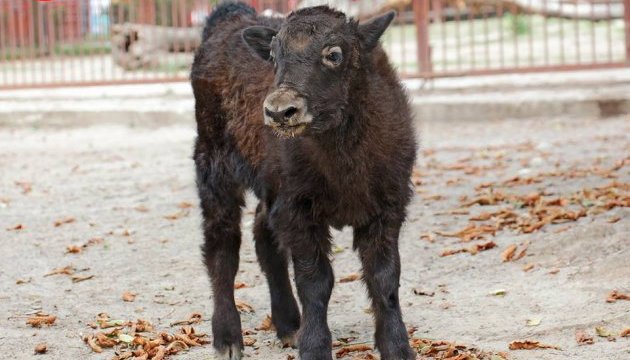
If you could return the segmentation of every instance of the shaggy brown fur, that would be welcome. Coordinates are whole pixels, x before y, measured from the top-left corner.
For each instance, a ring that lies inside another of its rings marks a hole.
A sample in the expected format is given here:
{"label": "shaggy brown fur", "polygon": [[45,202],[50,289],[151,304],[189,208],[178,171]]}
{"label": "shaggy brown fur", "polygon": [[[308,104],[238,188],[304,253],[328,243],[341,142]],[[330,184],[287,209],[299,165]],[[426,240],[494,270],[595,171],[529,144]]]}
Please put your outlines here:
{"label": "shaggy brown fur", "polygon": [[[326,320],[327,308],[334,281],[329,259],[331,246],[329,227],[353,226],[355,246],[363,263],[363,275],[374,308],[376,345],[384,360],[414,359],[402,319],[398,297],[400,271],[398,236],[411,195],[410,178],[416,152],[415,136],[406,96],[378,40],[394,15],[388,14],[362,25],[327,7],[307,8],[294,12],[285,19],[274,19],[256,16],[251,8],[242,4],[224,4],[214,11],[204,31],[204,42],[196,54],[191,76],[195,96],[198,133],[194,155],[202,209],[205,243],[203,250],[214,293],[214,313],[212,323],[215,348],[222,359],[240,359],[242,346],[240,319],[235,306],[233,285],[239,262],[241,208],[244,204],[244,192],[250,188],[260,200],[256,214],[254,233],[258,258],[269,284],[273,322],[281,339],[290,345],[296,335],[301,359],[331,359],[331,336]],[[291,137],[266,125],[263,120],[263,101],[279,88],[288,89],[304,100],[312,119],[299,136]],[[297,290],[302,307],[301,315],[292,292],[287,267],[292,259]],[[344,56],[322,59],[322,49],[339,48]]]}

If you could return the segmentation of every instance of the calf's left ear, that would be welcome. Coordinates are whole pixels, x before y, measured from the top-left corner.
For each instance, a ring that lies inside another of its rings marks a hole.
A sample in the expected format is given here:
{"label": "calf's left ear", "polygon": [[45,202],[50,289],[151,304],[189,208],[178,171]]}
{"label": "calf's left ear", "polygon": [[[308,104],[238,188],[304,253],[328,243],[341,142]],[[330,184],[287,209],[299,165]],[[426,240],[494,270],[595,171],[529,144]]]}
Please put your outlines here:
{"label": "calf's left ear", "polygon": [[364,48],[369,51],[373,49],[377,45],[379,40],[396,15],[396,11],[390,11],[382,15],[373,18],[364,23],[358,25],[358,31],[360,40]]}
{"label": "calf's left ear", "polygon": [[245,42],[250,48],[256,52],[258,56],[265,60],[270,60],[270,46],[272,39],[277,33],[277,31],[271,28],[262,26],[252,26],[243,30],[242,37]]}

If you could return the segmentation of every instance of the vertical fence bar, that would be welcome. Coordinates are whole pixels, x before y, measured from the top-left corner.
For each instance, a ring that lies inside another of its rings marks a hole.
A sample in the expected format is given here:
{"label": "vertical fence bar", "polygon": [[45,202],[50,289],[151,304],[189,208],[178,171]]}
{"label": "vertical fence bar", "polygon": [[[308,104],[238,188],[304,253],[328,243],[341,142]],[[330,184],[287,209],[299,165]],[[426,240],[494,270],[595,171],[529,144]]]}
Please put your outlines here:
{"label": "vertical fence bar", "polygon": [[612,40],[612,32],[611,27],[612,23],[611,8],[611,1],[613,0],[607,0],[606,2],[607,14],[607,21],[606,19],[607,27],[607,33],[608,55],[608,62],[612,62],[613,60],[613,52],[612,47],[613,49]]}
{"label": "vertical fence bar", "polygon": [[575,8],[575,18],[573,21],[573,23],[575,27],[575,60],[578,64],[581,62],[580,57],[581,57],[580,50],[580,18],[578,12],[578,7],[579,3],[577,1],[574,6]]}
{"label": "vertical fence bar", "polygon": [[5,18],[5,5],[4,0],[0,0],[0,72],[2,76],[2,85],[4,86],[8,85],[8,81],[7,74],[8,72],[6,68],[8,63],[8,49],[6,35],[6,26],[4,18]]}
{"label": "vertical fence bar", "polygon": [[48,37],[47,38],[50,60],[48,63],[48,66],[50,73],[51,84],[55,82],[55,68],[56,55],[54,50],[56,45],[55,40],[55,36],[56,32],[54,24],[53,11],[53,4],[48,4],[46,7],[46,18],[48,33],[47,32]]}
{"label": "vertical fence bar", "polygon": [[630,0],[624,0],[624,15],[625,37],[625,62],[630,65]]}
{"label": "vertical fence bar", "polygon": [[474,24],[475,20],[474,11],[475,4],[471,4],[473,5],[467,6],[468,14],[469,29],[470,43],[469,41],[470,49],[470,66],[473,70],[476,66],[475,42],[475,37]]}
{"label": "vertical fence bar", "polygon": [[429,40],[428,13],[429,11],[428,0],[413,0],[414,19],[416,24],[417,51],[417,55],[420,73],[424,74],[425,77],[431,70],[429,51]]}
{"label": "vertical fence bar", "polygon": [[595,26],[596,22],[594,20],[595,16],[594,15],[595,4],[593,2],[590,6],[590,13],[591,19],[590,23],[591,45],[591,59],[592,63],[596,63],[597,59],[597,55],[596,38]]}
{"label": "vertical fence bar", "polygon": [[504,40],[504,10],[503,3],[499,1],[497,12],[499,31],[499,49],[500,67],[502,70],[505,66]]}

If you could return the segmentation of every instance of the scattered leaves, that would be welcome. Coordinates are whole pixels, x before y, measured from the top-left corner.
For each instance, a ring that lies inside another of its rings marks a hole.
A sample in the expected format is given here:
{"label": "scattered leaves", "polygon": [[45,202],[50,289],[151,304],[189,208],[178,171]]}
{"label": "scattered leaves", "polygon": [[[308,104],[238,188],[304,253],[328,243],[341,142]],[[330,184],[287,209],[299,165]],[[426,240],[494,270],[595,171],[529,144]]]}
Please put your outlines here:
{"label": "scattered leaves", "polygon": [[156,360],[162,360],[181,351],[196,346],[201,346],[210,342],[206,334],[197,334],[191,326],[182,326],[179,332],[174,333],[160,332],[155,331],[153,327],[148,321],[140,319],[135,321],[109,320],[109,316],[103,313],[98,315],[97,320],[101,324],[108,325],[113,322],[120,323],[104,331],[100,331],[84,336],[83,339],[93,352],[100,353],[106,348],[116,347],[118,353],[111,360],[135,359]]}
{"label": "scattered leaves", "polygon": [[561,350],[561,348],[557,346],[546,344],[540,343],[539,341],[531,340],[518,340],[512,341],[509,345],[509,350],[521,350],[544,349],[552,349]]}
{"label": "scattered leaves", "polygon": [[419,359],[450,360],[507,360],[507,354],[500,352],[496,353],[483,351],[476,348],[463,345],[451,342],[417,338],[411,338],[410,343],[411,347],[420,355]]}

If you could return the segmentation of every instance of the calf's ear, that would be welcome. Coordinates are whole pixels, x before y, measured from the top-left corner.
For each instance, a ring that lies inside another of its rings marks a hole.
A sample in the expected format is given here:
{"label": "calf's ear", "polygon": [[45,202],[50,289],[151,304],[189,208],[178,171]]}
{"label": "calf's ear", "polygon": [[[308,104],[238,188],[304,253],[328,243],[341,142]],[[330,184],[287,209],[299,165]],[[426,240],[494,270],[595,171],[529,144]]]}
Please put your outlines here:
{"label": "calf's ear", "polygon": [[270,44],[273,38],[277,33],[277,31],[271,28],[263,26],[252,26],[243,30],[242,35],[243,39],[250,49],[254,50],[258,56],[265,60],[270,60]]}
{"label": "calf's ear", "polygon": [[389,11],[389,12],[371,19],[366,22],[359,24],[358,29],[359,37],[364,49],[368,51],[372,50],[377,45],[380,38],[396,15],[396,11]]}

